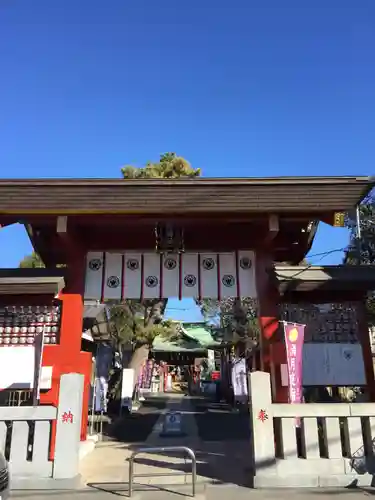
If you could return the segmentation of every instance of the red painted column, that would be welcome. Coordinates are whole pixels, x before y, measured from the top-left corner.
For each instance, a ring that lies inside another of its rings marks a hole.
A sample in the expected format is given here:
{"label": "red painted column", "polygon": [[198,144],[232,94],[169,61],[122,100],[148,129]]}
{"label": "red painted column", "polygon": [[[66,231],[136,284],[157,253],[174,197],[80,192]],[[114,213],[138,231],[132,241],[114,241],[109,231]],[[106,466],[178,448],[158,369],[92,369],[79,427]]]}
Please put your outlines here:
{"label": "red painted column", "polygon": [[76,354],[74,370],[70,370],[84,375],[84,386],[81,431],[81,440],[85,440],[87,437],[88,417],[90,390],[92,371],[92,357],[91,353],[81,351],[83,316],[83,304],[85,280],[85,251],[80,247],[73,253],[71,252],[68,266],[67,285],[64,290],[64,295],[70,296],[74,302],[70,308],[67,320],[71,339],[74,338],[74,351]]}
{"label": "red painted column", "polygon": [[273,385],[272,390],[274,401],[279,403],[288,402],[288,388],[281,385],[281,373],[280,364],[287,364],[285,345],[279,329],[279,310],[280,296],[275,282],[273,282],[274,272],[273,273],[274,266],[271,252],[265,248],[257,252],[256,257],[255,269],[259,311],[259,320],[261,331],[260,345],[261,351],[260,370],[271,373],[271,380]]}
{"label": "red painted column", "polygon": [[[59,297],[62,302],[62,315],[60,333],[60,343],[56,345],[48,345],[44,347],[42,366],[53,366],[52,387],[49,391],[41,395],[41,403],[57,405],[58,401],[60,378],[62,374],[71,373],[79,373],[84,375],[84,387],[81,432],[81,440],[85,440],[87,436],[89,396],[90,390],[92,360],[91,353],[81,352],[81,344],[83,316],[84,272],[85,272],[84,255],[76,255],[69,263],[66,275],[66,287]],[[55,428],[53,428],[51,443],[51,458],[53,458],[54,448]]]}

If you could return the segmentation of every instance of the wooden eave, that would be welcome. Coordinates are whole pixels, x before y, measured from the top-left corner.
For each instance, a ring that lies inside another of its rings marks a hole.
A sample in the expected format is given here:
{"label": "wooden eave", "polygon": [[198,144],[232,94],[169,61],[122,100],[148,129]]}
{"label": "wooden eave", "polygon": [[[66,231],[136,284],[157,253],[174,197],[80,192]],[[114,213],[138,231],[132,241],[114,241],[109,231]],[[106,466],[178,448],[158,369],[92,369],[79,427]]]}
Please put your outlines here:
{"label": "wooden eave", "polygon": [[25,217],[33,214],[64,215],[91,214],[151,214],[155,216],[166,215],[170,216],[182,214],[219,213],[234,214],[304,212],[315,214],[332,211],[346,211],[351,209],[366,196],[375,183],[372,177],[281,177],[279,178],[231,178],[157,179],[126,180],[122,179],[18,179],[0,180],[0,215],[19,215]]}
{"label": "wooden eave", "polygon": [[339,294],[346,291],[365,293],[370,290],[375,290],[375,266],[361,265],[317,266],[289,266],[275,265],[274,275],[279,291],[282,296],[287,296],[299,291],[302,294],[315,291],[324,292],[333,292]]}
{"label": "wooden eave", "polygon": [[[252,235],[254,242],[261,234],[259,228],[270,216],[278,215],[281,227],[272,242],[275,261],[299,263],[310,249],[319,220],[329,220],[335,211],[346,211],[351,209],[366,196],[375,182],[371,177],[281,177],[283,178],[213,179],[208,178],[171,180],[159,179],[126,180],[122,179],[32,179],[0,180],[0,223],[8,224],[18,222],[24,224],[35,249],[49,266],[67,262],[66,250],[56,234],[56,223],[58,215],[68,215],[70,237],[80,239],[81,246],[87,246],[93,235],[98,235],[95,242],[108,241],[111,234],[125,234],[131,226],[132,238],[138,230],[144,231],[145,238],[154,233],[147,226],[153,227],[156,221],[167,221],[195,227],[220,225],[221,234],[226,234],[242,222],[248,224],[239,234]],[[253,247],[246,242],[239,247]],[[121,245],[120,236],[117,245]]]}
{"label": "wooden eave", "polygon": [[54,296],[61,292],[65,285],[65,280],[61,270],[55,272],[45,269],[0,269],[0,295],[50,295]]}
{"label": "wooden eave", "polygon": [[[69,216],[68,234],[88,251],[114,251],[148,249],[153,249],[155,244],[155,225],[159,219],[146,220],[130,216],[113,216],[112,218],[95,216]],[[236,248],[257,248],[262,246],[268,231],[268,218],[254,216],[237,220],[229,218],[224,215],[220,218],[207,218],[203,219],[191,218],[180,221],[185,230],[185,246],[191,251],[231,251]],[[317,223],[312,223],[306,218],[301,217],[295,220],[281,219],[280,224],[280,229],[272,242],[276,261],[300,262],[310,248],[316,228]],[[64,246],[56,232],[56,216],[44,216],[44,220],[31,216],[26,227],[34,248],[41,256],[43,261],[50,266],[67,262],[67,257]]]}

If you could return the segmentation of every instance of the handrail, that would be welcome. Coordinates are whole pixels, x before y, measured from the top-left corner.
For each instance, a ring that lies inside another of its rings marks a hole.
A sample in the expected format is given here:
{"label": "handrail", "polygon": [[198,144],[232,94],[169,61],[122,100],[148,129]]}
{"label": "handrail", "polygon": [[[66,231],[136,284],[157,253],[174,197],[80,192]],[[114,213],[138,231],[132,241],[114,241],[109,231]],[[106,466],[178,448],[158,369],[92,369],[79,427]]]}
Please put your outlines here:
{"label": "handrail", "polygon": [[169,447],[159,447],[141,448],[137,450],[133,451],[129,459],[129,497],[131,497],[133,492],[133,483],[134,475],[134,461],[137,455],[144,453],[157,453],[172,452],[181,451],[188,455],[191,460],[192,466],[192,497],[195,497],[196,489],[196,479],[197,475],[196,464],[196,458],[195,454],[193,450],[187,447],[183,446],[171,446]]}

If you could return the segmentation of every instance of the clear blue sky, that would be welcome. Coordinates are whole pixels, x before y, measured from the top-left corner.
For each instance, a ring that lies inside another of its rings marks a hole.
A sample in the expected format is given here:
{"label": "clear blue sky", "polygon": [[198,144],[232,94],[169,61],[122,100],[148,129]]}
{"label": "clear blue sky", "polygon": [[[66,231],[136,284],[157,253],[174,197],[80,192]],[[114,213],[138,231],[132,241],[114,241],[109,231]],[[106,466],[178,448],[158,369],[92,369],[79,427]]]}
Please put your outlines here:
{"label": "clear blue sky", "polygon": [[[0,90],[0,173],[2,177],[115,177],[125,162],[140,165],[166,151],[174,151],[190,160],[193,166],[202,168],[205,176],[350,175],[369,175],[373,173],[375,145],[375,0],[192,0],[184,2],[173,0],[31,0],[3,0],[0,6],[0,41],[1,67]],[[19,227],[0,230],[0,266],[14,267],[31,248]],[[345,231],[321,227],[312,253],[317,253],[345,246],[348,238]],[[337,263],[342,255],[334,252],[321,263]]]}

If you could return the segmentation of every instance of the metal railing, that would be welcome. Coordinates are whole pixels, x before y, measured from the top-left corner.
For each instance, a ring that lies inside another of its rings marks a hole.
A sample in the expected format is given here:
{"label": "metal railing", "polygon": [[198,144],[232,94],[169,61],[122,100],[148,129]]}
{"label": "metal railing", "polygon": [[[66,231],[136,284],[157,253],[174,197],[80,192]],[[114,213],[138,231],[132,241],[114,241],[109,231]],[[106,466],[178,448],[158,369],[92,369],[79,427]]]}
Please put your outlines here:
{"label": "metal railing", "polygon": [[[192,477],[192,497],[195,497],[196,489],[197,470],[196,467],[196,458],[195,454],[192,449],[182,446],[172,446],[168,447],[159,447],[141,448],[133,452],[129,459],[129,497],[131,497],[133,492],[133,481],[134,477],[144,477],[144,474],[134,475],[134,462],[137,455],[144,453],[156,453],[179,452],[184,452],[191,459],[192,469],[191,473]],[[175,475],[173,474],[166,474],[169,475]]]}

